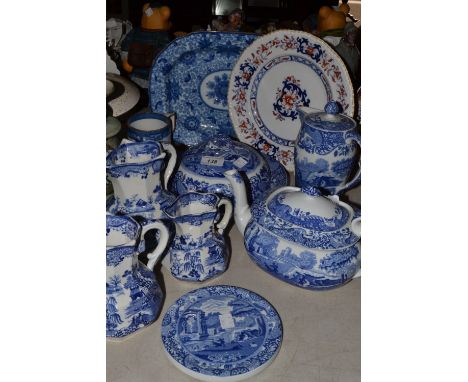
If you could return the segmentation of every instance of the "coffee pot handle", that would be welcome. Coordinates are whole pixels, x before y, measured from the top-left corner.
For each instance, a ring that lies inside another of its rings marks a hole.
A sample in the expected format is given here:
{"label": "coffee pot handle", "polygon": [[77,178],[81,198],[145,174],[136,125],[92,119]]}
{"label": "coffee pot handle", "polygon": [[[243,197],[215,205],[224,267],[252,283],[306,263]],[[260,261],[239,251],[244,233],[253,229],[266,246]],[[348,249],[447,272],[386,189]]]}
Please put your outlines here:
{"label": "coffee pot handle", "polygon": [[225,210],[223,218],[216,224],[217,228],[219,234],[223,234],[224,230],[228,224],[230,219],[231,219],[233,211],[233,207],[231,202],[229,199],[223,198],[222,198],[218,204],[218,208],[223,205],[225,205]]}
{"label": "coffee pot handle", "polygon": [[[361,158],[359,158],[358,167],[357,173],[355,174],[354,178],[344,185],[338,188],[335,192],[335,193],[339,193],[346,190],[350,189],[356,186],[360,183],[361,179]],[[351,139],[349,140],[354,140],[361,148],[361,138],[359,134],[359,133],[352,131],[353,132],[348,132],[345,138],[346,140]]]}
{"label": "coffee pot handle", "polygon": [[143,240],[145,233],[152,229],[156,229],[160,231],[160,236],[158,244],[152,252],[147,254],[148,261],[147,265],[150,270],[153,270],[155,264],[162,254],[166,248],[169,240],[169,232],[166,226],[162,222],[158,221],[154,221],[142,227],[141,236]]}
{"label": "coffee pot handle", "polygon": [[177,154],[175,149],[173,145],[169,143],[161,142],[163,146],[163,148],[169,152],[170,156],[170,158],[167,164],[167,166],[164,173],[164,187],[167,191],[168,183],[168,182],[172,174],[176,164],[177,158]]}

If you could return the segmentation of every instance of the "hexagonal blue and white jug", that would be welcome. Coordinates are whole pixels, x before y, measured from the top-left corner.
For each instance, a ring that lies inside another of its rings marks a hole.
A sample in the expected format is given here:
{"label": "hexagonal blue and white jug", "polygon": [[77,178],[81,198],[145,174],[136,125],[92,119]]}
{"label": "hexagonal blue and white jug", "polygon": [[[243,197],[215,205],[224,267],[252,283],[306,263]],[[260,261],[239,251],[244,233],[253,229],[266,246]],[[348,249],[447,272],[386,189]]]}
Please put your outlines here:
{"label": "hexagonal blue and white jug", "polygon": [[[112,182],[114,194],[107,204],[107,211],[115,215],[120,214],[143,217],[151,220],[164,218],[163,209],[174,201],[176,196],[167,191],[167,184],[175,166],[177,157],[175,149],[171,144],[152,141],[142,142],[136,142],[124,139],[119,146],[109,153],[106,159],[106,171],[108,179]],[[160,181],[164,173],[164,184]],[[165,156],[170,153],[170,160]]]}
{"label": "hexagonal blue and white jug", "polygon": [[[161,308],[163,294],[152,270],[155,264],[168,244],[169,234],[167,228],[160,221],[153,221],[142,228],[133,218],[126,216],[118,216],[106,214],[106,337],[123,337],[153,322],[156,318]],[[138,241],[150,229],[159,229],[159,242],[153,252],[148,254],[148,266],[145,265],[138,260]]]}
{"label": "hexagonal blue and white jug", "polygon": [[[169,247],[170,269],[173,276],[179,279],[187,281],[204,281],[221,274],[226,270],[229,256],[228,249],[223,236],[223,232],[232,216],[233,208],[229,199],[220,197],[212,193],[189,192],[178,197],[172,205],[165,209],[165,213],[175,225],[176,231],[175,236]],[[225,205],[223,217],[221,216],[220,207]]]}

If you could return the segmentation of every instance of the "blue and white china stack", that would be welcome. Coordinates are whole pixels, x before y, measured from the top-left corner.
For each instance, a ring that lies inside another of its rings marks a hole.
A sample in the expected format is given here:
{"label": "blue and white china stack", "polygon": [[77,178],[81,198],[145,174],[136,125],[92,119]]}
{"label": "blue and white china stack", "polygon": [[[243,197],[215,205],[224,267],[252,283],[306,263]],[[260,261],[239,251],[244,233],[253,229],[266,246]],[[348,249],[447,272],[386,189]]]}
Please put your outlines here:
{"label": "blue and white china stack", "polygon": [[[165,213],[175,225],[176,229],[175,236],[169,247],[170,269],[173,276],[179,279],[187,281],[204,281],[219,275],[225,271],[228,263],[228,248],[223,237],[223,233],[232,215],[232,205],[229,199],[223,198],[211,193],[204,193],[190,192],[180,196],[173,204],[165,209]],[[225,205],[224,216],[220,218],[219,209]]]}
{"label": "blue and white china stack", "polygon": [[340,114],[341,108],[339,103],[331,101],[326,104],[324,113],[304,107],[298,109],[302,124],[295,146],[295,171],[296,187],[315,186],[330,194],[337,194],[359,185],[361,172],[359,167],[353,179],[349,180],[358,161],[357,152],[361,142],[360,136],[357,130],[357,125],[355,121],[344,114]]}
{"label": "blue and white china stack", "polygon": [[[161,308],[163,294],[152,270],[155,264],[168,244],[169,234],[167,228],[160,222],[155,221],[142,228],[134,219],[126,216],[116,216],[110,214],[106,215],[106,336],[111,337],[123,337],[144,326],[148,325],[155,320]],[[158,229],[160,239],[156,248],[148,256],[148,265],[146,266],[138,260],[138,241],[149,229]]]}

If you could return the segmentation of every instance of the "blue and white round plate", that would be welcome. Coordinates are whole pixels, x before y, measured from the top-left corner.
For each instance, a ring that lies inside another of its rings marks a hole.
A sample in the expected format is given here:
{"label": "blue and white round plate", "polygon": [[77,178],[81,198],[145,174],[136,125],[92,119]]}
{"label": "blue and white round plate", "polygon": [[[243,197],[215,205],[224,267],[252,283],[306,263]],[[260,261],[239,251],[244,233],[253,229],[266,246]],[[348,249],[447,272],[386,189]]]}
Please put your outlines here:
{"label": "blue and white round plate", "polygon": [[177,118],[173,139],[176,143],[180,143],[190,146],[197,144],[219,134],[224,134],[236,137],[228,113],[228,103],[227,94],[231,70],[244,49],[258,37],[254,34],[235,32],[208,32],[202,31],[192,33],[173,40],[154,60],[150,75],[149,88],[150,107],[153,112],[177,112]]}
{"label": "blue and white round plate", "polygon": [[217,381],[230,382],[242,380],[258,373],[268,366],[274,359],[279,351],[282,340],[282,325],[278,313],[266,300],[252,291],[234,286],[218,285],[197,289],[186,294],[177,300],[167,311],[162,322],[162,341],[169,358],[174,365],[183,372],[196,379],[213,382]]}
{"label": "blue and white round plate", "polygon": [[301,126],[299,107],[307,107],[322,110],[328,101],[334,100],[339,102],[347,116],[352,117],[354,112],[354,92],[350,76],[342,59],[325,41],[307,32],[281,29],[260,37],[244,50],[232,69],[228,90],[228,107],[231,120],[239,140],[274,158],[286,167],[288,171],[294,171],[294,145]]}

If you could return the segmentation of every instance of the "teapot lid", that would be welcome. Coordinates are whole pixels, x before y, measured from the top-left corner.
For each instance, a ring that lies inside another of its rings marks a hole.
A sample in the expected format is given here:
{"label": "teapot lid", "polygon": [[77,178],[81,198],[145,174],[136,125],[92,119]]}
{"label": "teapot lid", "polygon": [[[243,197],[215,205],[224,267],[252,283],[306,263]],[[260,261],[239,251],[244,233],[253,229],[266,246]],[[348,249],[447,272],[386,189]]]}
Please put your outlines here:
{"label": "teapot lid", "polygon": [[307,125],[312,126],[317,129],[328,131],[345,131],[353,129],[356,127],[356,123],[353,119],[343,114],[339,114],[343,111],[340,103],[335,101],[330,101],[325,105],[324,112],[313,112],[306,115],[304,121],[304,125],[307,126]]}
{"label": "teapot lid", "polygon": [[291,191],[291,188],[277,193],[269,200],[267,200],[267,209],[274,215],[280,219],[292,225],[314,231],[327,232],[340,230],[349,224],[350,212],[344,207],[329,198],[323,196],[317,187],[309,186],[301,189],[297,188],[297,191]]}
{"label": "teapot lid", "polygon": [[260,154],[256,152],[253,148],[244,143],[238,142],[226,136],[218,135],[211,139],[195,146],[187,150],[181,161],[186,168],[195,173],[203,176],[224,178],[224,172],[229,170],[236,169],[243,171],[247,173],[255,169],[260,165],[265,165],[264,160]]}

